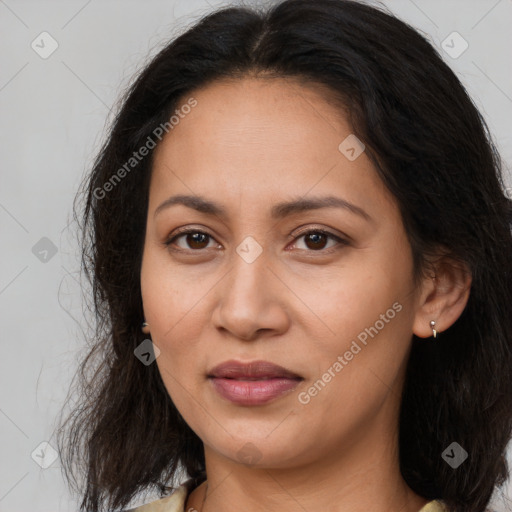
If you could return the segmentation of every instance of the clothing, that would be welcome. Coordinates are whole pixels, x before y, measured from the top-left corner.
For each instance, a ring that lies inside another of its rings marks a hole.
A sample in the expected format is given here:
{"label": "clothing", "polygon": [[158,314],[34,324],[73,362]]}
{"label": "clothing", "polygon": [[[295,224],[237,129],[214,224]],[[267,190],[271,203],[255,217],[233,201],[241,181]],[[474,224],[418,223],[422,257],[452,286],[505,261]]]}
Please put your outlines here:
{"label": "clothing", "polygon": [[[126,512],[190,512],[185,509],[186,502],[189,492],[187,485],[183,484],[176,489],[172,494],[166,497],[138,507]],[[439,501],[435,500],[426,504],[419,512],[448,512],[448,509]]]}

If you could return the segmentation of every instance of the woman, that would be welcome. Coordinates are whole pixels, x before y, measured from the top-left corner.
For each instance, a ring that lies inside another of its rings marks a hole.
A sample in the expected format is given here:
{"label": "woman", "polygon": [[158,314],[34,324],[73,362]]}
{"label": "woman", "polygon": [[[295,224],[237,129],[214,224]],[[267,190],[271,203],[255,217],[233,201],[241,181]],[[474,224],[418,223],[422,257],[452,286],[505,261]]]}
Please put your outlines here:
{"label": "woman", "polygon": [[70,418],[60,444],[69,465],[81,463],[85,481],[81,510],[94,511],[126,507],[139,492],[159,487],[163,496],[136,511],[320,511],[484,512],[494,490],[508,477],[504,450],[511,434],[512,249],[510,201],[505,197],[499,158],[483,121],[458,79],[424,38],[401,21],[377,9],[347,0],[287,0],[264,12],[243,8],[226,8],[207,16],[163,49],[141,73],[128,93],[85,185],[83,265],[93,285],[98,324],[96,342],[83,368],[85,398]]}

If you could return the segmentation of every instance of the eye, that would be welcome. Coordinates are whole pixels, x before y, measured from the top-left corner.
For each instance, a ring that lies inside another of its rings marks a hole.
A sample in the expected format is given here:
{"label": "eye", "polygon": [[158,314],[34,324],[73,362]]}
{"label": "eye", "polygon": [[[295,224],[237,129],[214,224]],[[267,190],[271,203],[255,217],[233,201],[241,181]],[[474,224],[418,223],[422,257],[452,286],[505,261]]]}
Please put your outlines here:
{"label": "eye", "polygon": [[[320,229],[313,229],[299,235],[296,240],[304,239],[303,247],[298,248],[302,250],[311,250],[317,252],[322,251],[331,252],[333,251],[325,251],[325,249],[331,249],[338,244],[347,245],[348,242],[330,232]],[[329,240],[335,242],[329,246],[326,246]]]}
{"label": "eye", "polygon": [[[165,246],[178,245],[178,249],[185,250],[189,249],[196,250],[208,248],[208,242],[215,240],[209,234],[203,231],[195,229],[188,229],[190,230],[185,230],[167,240],[165,243]],[[184,238],[184,241],[188,246],[179,245],[174,242],[183,238]]]}

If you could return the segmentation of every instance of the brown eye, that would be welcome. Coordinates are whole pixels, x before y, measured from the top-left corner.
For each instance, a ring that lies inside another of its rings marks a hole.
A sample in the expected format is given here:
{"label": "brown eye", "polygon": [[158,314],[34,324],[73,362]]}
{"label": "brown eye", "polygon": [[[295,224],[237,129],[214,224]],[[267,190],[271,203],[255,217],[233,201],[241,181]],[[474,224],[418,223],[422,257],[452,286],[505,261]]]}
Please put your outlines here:
{"label": "brown eye", "polygon": [[[209,242],[213,240],[211,236],[204,232],[196,230],[191,230],[187,231],[184,231],[166,241],[165,244],[167,246],[177,246],[179,250],[198,250],[208,248]],[[183,239],[186,243],[178,243],[178,241]]]}
{"label": "brown eye", "polygon": [[305,235],[305,242],[307,247],[311,249],[323,249],[329,237],[325,234],[320,232],[313,232]]}
{"label": "brown eye", "polygon": [[[320,252],[326,249],[336,248],[336,245],[348,245],[348,242],[329,232],[317,229],[315,230],[311,230],[298,236],[297,240],[303,239],[303,243],[304,247],[297,247],[300,249]],[[328,245],[330,240],[332,245]],[[299,245],[296,241],[296,245]]]}
{"label": "brown eye", "polygon": [[[185,235],[186,243],[192,248],[197,249],[201,249],[206,247],[208,243],[209,236],[207,234],[200,232],[195,233],[189,233]],[[205,243],[206,241],[206,245],[204,245]]]}

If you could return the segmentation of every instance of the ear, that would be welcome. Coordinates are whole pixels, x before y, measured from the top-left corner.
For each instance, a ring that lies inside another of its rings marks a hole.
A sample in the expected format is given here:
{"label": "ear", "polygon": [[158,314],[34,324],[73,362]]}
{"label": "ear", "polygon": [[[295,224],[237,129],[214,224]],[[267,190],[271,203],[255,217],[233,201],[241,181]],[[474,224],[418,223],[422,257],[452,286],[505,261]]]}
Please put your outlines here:
{"label": "ear", "polygon": [[448,329],[461,315],[468,301],[472,279],[468,266],[447,256],[441,256],[434,265],[435,277],[431,275],[424,278],[421,285],[417,307],[413,325],[413,333],[417,336],[423,338],[431,337],[433,333],[430,321],[435,321],[435,328],[438,333]]}

